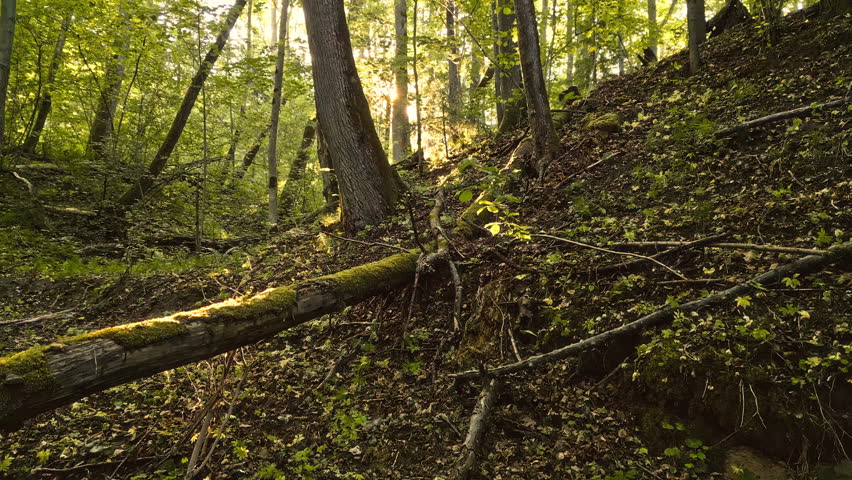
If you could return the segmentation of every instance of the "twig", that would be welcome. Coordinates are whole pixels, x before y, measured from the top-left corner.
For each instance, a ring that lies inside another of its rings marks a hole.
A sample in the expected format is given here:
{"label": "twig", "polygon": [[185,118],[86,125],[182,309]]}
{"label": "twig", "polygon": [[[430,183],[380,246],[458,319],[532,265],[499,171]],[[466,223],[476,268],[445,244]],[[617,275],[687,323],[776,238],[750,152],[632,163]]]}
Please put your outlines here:
{"label": "twig", "polygon": [[159,458],[156,456],[150,456],[148,457],[141,457],[130,460],[126,459],[119,461],[108,461],[85,464],[63,468],[38,467],[32,470],[35,473],[54,473],[58,474],[75,472],[75,471],[99,468],[110,467],[115,465],[119,465],[127,463],[142,463]]}
{"label": "twig", "polygon": [[[667,257],[685,250],[707,245],[727,237],[728,233],[724,233],[689,242],[685,242],[670,249],[652,255],[647,258],[658,260],[664,257]],[[646,262],[642,259],[638,259],[633,261],[621,264],[605,266],[594,270],[598,274],[602,274],[614,271],[629,271]]]}
{"label": "twig", "polygon": [[721,130],[716,133],[716,137],[722,137],[766,124],[772,123],[791,118],[800,117],[810,114],[812,111],[825,108],[831,108],[844,105],[850,101],[849,99],[840,99],[822,104],[817,104],[777,113],[744,122]]}
{"label": "twig", "polygon": [[704,279],[697,279],[677,280],[663,281],[657,283],[660,285],[675,285],[704,284],[725,283],[729,281],[729,280],[722,278],[708,278]]}
{"label": "twig", "polygon": [[[557,184],[554,190],[558,190],[562,188],[568,181],[574,178],[580,174],[591,169],[607,160],[608,160],[614,157],[614,154],[603,158],[585,167],[581,170],[572,173],[567,176]],[[558,111],[563,111],[562,109]]]}
{"label": "twig", "polygon": [[457,478],[460,480],[468,480],[473,475],[479,464],[479,452],[485,433],[496,399],[496,392],[498,385],[498,380],[494,379],[486,380],[486,382],[480,394],[472,416],[470,420],[470,424],[468,432],[462,447],[462,454],[458,464],[458,474]]}
{"label": "twig", "polygon": [[[831,248],[826,255],[816,255],[805,257],[796,261],[776,268],[718,293],[674,307],[665,307],[635,321],[558,349],[529,358],[521,362],[501,366],[488,371],[489,375],[501,376],[537,367],[570,357],[588,349],[596,347],[620,337],[634,336],[649,328],[667,323],[673,318],[676,312],[691,312],[728,302],[739,296],[752,291],[759,285],[767,285],[797,273],[808,273],[817,271],[834,262],[843,262],[852,256],[852,241]],[[483,375],[479,370],[471,370],[451,375],[456,380],[469,380],[479,378]]]}
{"label": "twig", "polygon": [[389,248],[408,253],[409,250],[399,246],[378,242],[368,242],[346,237],[341,236],[331,233],[325,232],[326,235],[342,240],[368,246],[379,246]]}
{"label": "twig", "polygon": [[21,319],[16,319],[0,321],[0,326],[14,324],[32,323],[47,320],[62,319],[76,315],[77,311],[73,308],[69,308],[61,311],[38,315]]}
{"label": "twig", "polygon": [[607,253],[638,258],[655,263],[669,271],[685,281],[687,278],[683,274],[659,261],[654,258],[638,254],[627,252],[617,251],[591,245],[547,234],[531,234],[532,237],[546,238],[563,242],[582,247]]}

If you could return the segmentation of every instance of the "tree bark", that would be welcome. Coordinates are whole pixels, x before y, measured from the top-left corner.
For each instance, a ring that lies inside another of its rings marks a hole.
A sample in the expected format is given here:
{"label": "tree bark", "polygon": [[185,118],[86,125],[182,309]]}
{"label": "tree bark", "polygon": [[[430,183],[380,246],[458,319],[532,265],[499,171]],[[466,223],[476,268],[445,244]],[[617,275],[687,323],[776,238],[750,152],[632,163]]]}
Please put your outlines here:
{"label": "tree bark", "polygon": [[448,97],[447,101],[450,124],[454,124],[458,121],[462,108],[462,101],[461,84],[458,59],[458,47],[456,43],[455,22],[456,13],[458,8],[453,1],[447,3],[446,12],[446,37],[449,48],[448,67]]}
{"label": "tree bark", "polygon": [[57,72],[61,62],[67,32],[70,26],[74,14],[69,12],[64,19],[61,25],[55,46],[51,62],[49,66],[47,79],[41,97],[37,103],[37,111],[34,124],[28,135],[21,149],[23,154],[33,154],[39,141],[47,119],[52,107],[52,95],[51,90],[55,81]]}
{"label": "tree bark", "polygon": [[704,42],[706,38],[706,24],[704,0],[687,0],[687,13],[688,43],[690,70],[691,74],[696,74],[701,70],[700,47]]}
{"label": "tree bark", "polygon": [[498,58],[502,71],[498,78],[500,86],[500,97],[503,107],[503,116],[498,129],[499,133],[504,133],[519,127],[523,119],[523,113],[526,107],[525,98],[519,91],[522,87],[522,80],[520,64],[517,47],[513,38],[516,18],[512,4],[512,0],[498,0],[497,8],[498,38],[500,54]]}
{"label": "tree bark", "polygon": [[2,0],[0,3],[0,153],[2,153],[5,147],[5,114],[11,62],[16,20],[16,0]]}
{"label": "tree bark", "polygon": [[236,180],[241,180],[247,172],[248,168],[252,165],[260,150],[262,144],[269,132],[269,126],[267,125],[258,135],[255,142],[245,154],[240,168],[236,171],[235,176]]}
{"label": "tree bark", "polygon": [[315,128],[312,121],[304,127],[302,138],[298,153],[293,162],[289,171],[287,180],[282,191],[279,206],[279,211],[281,216],[288,217],[293,214],[298,199],[301,192],[300,187],[305,176],[306,167],[310,157],[309,150],[313,143],[315,135]]}
{"label": "tree bark", "polygon": [[279,40],[277,47],[276,67],[274,79],[273,95],[270,122],[270,129],[268,151],[268,220],[271,225],[276,225],[278,221],[278,205],[277,150],[279,121],[282,104],[282,91],[284,60],[287,46],[285,40],[287,36],[287,16],[289,0],[285,0],[281,7],[281,16],[279,22]]}
{"label": "tree bark", "polygon": [[532,0],[514,0],[517,17],[521,64],[525,90],[529,124],[532,134],[539,178],[543,177],[545,168],[551,163],[555,141],[548,96],[541,61],[538,30],[535,8]]}
{"label": "tree bark", "polygon": [[394,63],[395,85],[395,97],[392,103],[391,136],[392,140],[392,155],[393,163],[397,163],[408,157],[411,153],[410,136],[410,125],[408,115],[408,45],[407,22],[407,5],[406,0],[395,0],[394,16],[395,20],[395,56]]}
{"label": "tree bark", "polygon": [[567,41],[569,42],[568,53],[566,56],[566,86],[570,87],[574,85],[574,79],[575,47],[574,49],[575,41],[574,37],[575,23],[575,7],[569,0],[566,5],[567,11],[567,16],[566,20],[567,28]]}
{"label": "tree bark", "polygon": [[501,38],[498,24],[497,5],[495,0],[491,1],[491,19],[492,31],[494,36],[493,47],[493,59],[499,65],[493,65],[489,68],[494,70],[493,75],[495,75],[494,86],[495,91],[497,123],[498,127],[502,123],[503,113],[503,103],[501,86],[502,82],[502,65],[500,65],[500,48]]}
{"label": "tree bark", "polygon": [[[117,51],[112,57],[106,68],[106,73],[104,79],[105,86],[100,92],[97,109],[94,116],[87,143],[87,150],[92,153],[96,160],[103,160],[106,156],[107,148],[110,144],[113,136],[115,115],[119,99],[119,93],[121,89],[125,73],[125,52],[129,46],[126,40],[119,40],[116,44]],[[126,17],[125,12],[121,11],[122,15]]]}
{"label": "tree bark", "polygon": [[338,184],[331,160],[327,143],[321,129],[317,123],[316,130],[317,152],[318,161],[320,166],[323,188],[322,192],[326,202],[326,206],[330,208],[332,207],[336,208],[339,201],[339,189]]}
{"label": "tree bark", "polygon": [[397,186],[374,125],[355,65],[343,3],[338,0],[308,0],[303,4],[312,62],[318,122],[328,145],[329,154],[339,183],[342,209],[342,223],[345,231],[351,234],[368,225],[380,223],[392,210],[398,195]]}
{"label": "tree bark", "polygon": [[419,254],[415,253],[401,253],[378,261],[319,278],[268,290],[253,296],[219,303],[195,310],[155,319],[99,330],[46,346],[38,346],[16,354],[0,358],[0,429],[17,428],[26,419],[111,387],[197,361],[265,339],[279,332],[370,297],[409,283],[413,280]]}
{"label": "tree bark", "polygon": [[656,0],[647,0],[648,30],[648,46],[653,52],[656,57],[658,54],[659,33],[657,19],[657,7]]}
{"label": "tree bark", "polygon": [[164,169],[182,133],[203,85],[226,43],[232,29],[248,0],[237,0],[226,16],[225,23],[214,44],[207,53],[198,70],[193,78],[167,134],[159,148],[146,173],[141,176],[134,185],[127,190],[118,201],[119,210],[127,210],[143,198],[153,188],[155,180]]}

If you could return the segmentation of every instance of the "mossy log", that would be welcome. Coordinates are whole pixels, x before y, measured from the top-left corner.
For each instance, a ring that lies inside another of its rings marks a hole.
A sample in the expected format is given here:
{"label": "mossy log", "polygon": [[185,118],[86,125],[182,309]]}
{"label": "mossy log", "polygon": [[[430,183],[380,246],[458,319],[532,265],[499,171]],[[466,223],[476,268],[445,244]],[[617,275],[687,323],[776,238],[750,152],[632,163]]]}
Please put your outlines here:
{"label": "mossy log", "polygon": [[[638,335],[647,329],[665,324],[672,320],[676,312],[693,312],[733,301],[736,297],[752,291],[760,286],[767,285],[778,282],[797,273],[802,274],[816,272],[832,264],[837,264],[848,268],[852,263],[852,241],[830,248],[824,255],[811,255],[769,271],[725,290],[700,299],[685,303],[677,307],[666,307],[632,322],[555,350],[528,358],[522,361],[497,367],[486,371],[488,375],[496,377],[540,367],[557,361],[575,356],[584,351],[602,346],[616,339]],[[453,379],[457,381],[480,379],[482,370],[470,370],[452,375]]]}
{"label": "mossy log", "polygon": [[108,328],[60,340],[50,345],[34,347],[22,352],[0,358],[0,429],[18,428],[24,420],[105,389],[210,357],[269,337],[283,330],[410,282],[414,276],[418,257],[417,253],[403,253],[326,276],[268,290],[261,293],[155,319]]}

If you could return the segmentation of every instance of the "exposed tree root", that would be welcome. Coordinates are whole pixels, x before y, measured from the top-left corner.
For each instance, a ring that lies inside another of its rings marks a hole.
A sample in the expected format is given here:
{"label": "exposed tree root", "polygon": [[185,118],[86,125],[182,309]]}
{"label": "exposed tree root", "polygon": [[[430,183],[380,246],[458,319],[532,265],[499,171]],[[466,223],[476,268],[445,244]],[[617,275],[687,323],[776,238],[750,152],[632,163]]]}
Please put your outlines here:
{"label": "exposed tree root", "polygon": [[[847,267],[852,264],[852,242],[848,242],[829,249],[825,254],[808,256],[791,263],[778,267],[756,277],[710,296],[683,304],[677,307],[667,307],[650,314],[635,321],[550,352],[531,357],[523,361],[505,365],[488,370],[488,375],[501,376],[538,367],[573,356],[583,351],[599,346],[619,337],[636,335],[649,328],[667,323],[673,318],[676,312],[692,312],[708,307],[722,304],[753,290],[758,286],[768,285],[797,273],[808,273],[820,270],[833,263],[837,263]],[[471,370],[451,375],[455,380],[469,380],[480,378],[482,374],[479,370]]]}

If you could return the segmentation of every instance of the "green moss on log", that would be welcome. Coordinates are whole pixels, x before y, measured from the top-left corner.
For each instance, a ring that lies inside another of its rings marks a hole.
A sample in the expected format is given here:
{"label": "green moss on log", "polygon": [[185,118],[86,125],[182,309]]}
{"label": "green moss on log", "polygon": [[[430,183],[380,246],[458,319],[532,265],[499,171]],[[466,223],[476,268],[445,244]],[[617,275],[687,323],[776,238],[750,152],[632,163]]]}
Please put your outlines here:
{"label": "green moss on log", "polygon": [[337,273],[321,277],[309,282],[321,285],[328,285],[336,292],[344,296],[358,298],[385,287],[389,284],[401,283],[413,277],[419,255],[415,253],[400,253],[375,262],[345,270]]}
{"label": "green moss on log", "polygon": [[295,303],[296,297],[296,290],[290,286],[284,286],[267,290],[248,298],[236,299],[212,305],[206,308],[190,312],[191,316],[240,320],[245,320],[259,317],[266,314],[289,311]]}
{"label": "green moss on log", "polygon": [[188,328],[178,320],[170,318],[162,318],[112,327],[83,334],[68,339],[62,342],[69,345],[99,338],[105,338],[111,340],[125,348],[136,349],[161,342],[186,333]]}
{"label": "green moss on log", "polygon": [[37,346],[21,352],[0,358],[0,381],[4,386],[0,391],[0,419],[5,417],[19,406],[22,396],[14,395],[14,392],[29,393],[54,389],[55,382],[45,357],[46,346]]}

